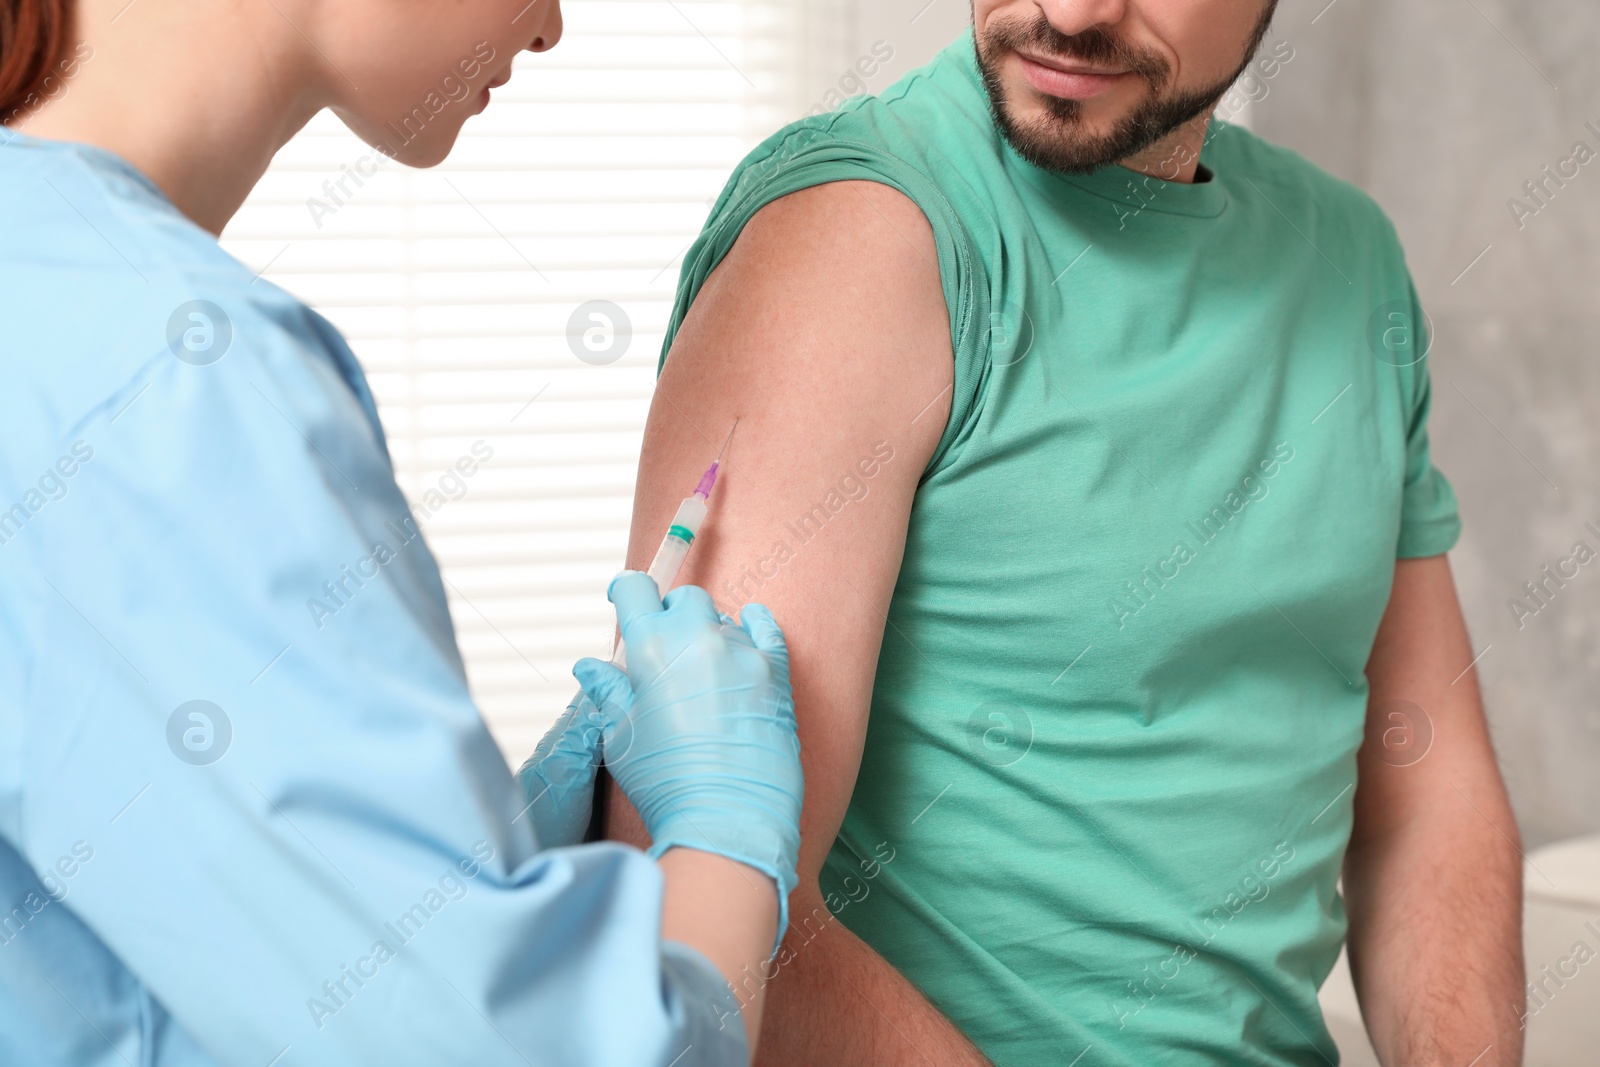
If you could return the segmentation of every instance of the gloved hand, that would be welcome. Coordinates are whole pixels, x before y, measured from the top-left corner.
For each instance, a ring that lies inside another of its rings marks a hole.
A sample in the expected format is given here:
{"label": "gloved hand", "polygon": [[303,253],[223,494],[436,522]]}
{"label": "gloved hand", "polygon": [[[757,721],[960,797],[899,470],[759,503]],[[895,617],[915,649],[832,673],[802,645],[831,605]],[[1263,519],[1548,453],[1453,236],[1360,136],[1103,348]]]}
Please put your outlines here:
{"label": "gloved hand", "polygon": [[[517,775],[540,848],[564,847],[582,843],[590,821],[597,771],[600,764],[604,717],[590,696],[580,689],[564,713],[544,736]],[[621,708],[612,709],[613,718],[624,713]]]}
{"label": "gloved hand", "polygon": [[803,784],[785,638],[768,609],[755,603],[744,606],[741,626],[724,620],[703,588],[677,587],[662,602],[653,579],[640,572],[623,572],[610,587],[626,649],[627,673],[596,659],[581,660],[573,670],[603,719],[605,764],[638,811],[653,841],[653,858],[676,846],[716,853],[763,871],[776,881],[780,900],[778,940],[787,929],[787,897],[795,885]]}

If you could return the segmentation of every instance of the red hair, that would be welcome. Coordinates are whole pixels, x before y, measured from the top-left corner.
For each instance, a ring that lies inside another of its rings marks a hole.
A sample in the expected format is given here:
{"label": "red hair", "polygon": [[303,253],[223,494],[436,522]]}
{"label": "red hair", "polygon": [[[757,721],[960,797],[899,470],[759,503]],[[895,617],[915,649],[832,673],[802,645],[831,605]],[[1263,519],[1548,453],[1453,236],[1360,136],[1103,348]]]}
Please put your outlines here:
{"label": "red hair", "polygon": [[36,92],[54,67],[65,57],[70,38],[73,0],[0,0],[0,123],[9,122],[27,104],[30,96]]}

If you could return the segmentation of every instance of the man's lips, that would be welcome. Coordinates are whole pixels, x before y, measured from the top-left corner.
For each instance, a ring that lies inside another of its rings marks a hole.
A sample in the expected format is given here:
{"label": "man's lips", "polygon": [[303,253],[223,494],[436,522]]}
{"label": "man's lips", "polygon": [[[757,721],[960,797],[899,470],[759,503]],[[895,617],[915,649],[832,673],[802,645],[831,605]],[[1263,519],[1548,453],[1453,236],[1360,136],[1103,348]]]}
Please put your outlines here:
{"label": "man's lips", "polygon": [[1079,100],[1091,98],[1107,90],[1132,74],[1129,70],[1106,69],[1048,57],[1034,57],[1019,51],[1016,54],[1025,77],[1036,90],[1051,97]]}

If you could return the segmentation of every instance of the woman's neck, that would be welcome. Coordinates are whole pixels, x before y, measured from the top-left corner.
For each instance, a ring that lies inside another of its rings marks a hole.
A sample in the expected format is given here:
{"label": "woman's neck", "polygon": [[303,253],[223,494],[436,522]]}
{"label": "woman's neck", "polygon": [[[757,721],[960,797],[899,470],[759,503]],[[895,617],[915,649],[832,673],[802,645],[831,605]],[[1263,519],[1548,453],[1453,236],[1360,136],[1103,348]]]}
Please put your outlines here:
{"label": "woman's neck", "polygon": [[318,60],[310,38],[290,21],[302,8],[295,0],[276,0],[231,4],[168,0],[79,0],[76,27],[81,48],[75,72],[61,93],[14,126],[34,137],[94,145],[120,156],[152,180],[187,217],[218,235],[260,178],[277,150],[326,104],[326,64]]}

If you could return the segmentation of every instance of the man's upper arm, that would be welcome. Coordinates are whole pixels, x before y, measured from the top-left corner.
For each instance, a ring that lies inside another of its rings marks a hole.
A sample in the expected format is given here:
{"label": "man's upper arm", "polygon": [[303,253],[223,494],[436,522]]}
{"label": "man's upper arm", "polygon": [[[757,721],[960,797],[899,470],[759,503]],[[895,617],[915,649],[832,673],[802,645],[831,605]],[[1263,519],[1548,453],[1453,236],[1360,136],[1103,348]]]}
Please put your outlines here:
{"label": "man's upper arm", "polygon": [[1459,804],[1464,796],[1485,811],[1503,806],[1503,796],[1474,669],[1472,648],[1446,555],[1397,560],[1391,596],[1366,669],[1370,690],[1365,743],[1360,752],[1352,845],[1414,825],[1429,806]]}
{"label": "man's upper arm", "polygon": [[800,885],[813,885],[855,786],[887,606],[898,575],[913,495],[948,419],[954,370],[949,325],[930,225],[910,200],[888,187],[870,182],[842,182],[804,189],[760,210],[704,285],[675,339],[657,388],[644,440],[628,560],[629,567],[646,568],[677,503],[739,419],[706,526],[680,580],[705,586],[726,613],[752,600],[770,606],[788,637],[806,776]]}

